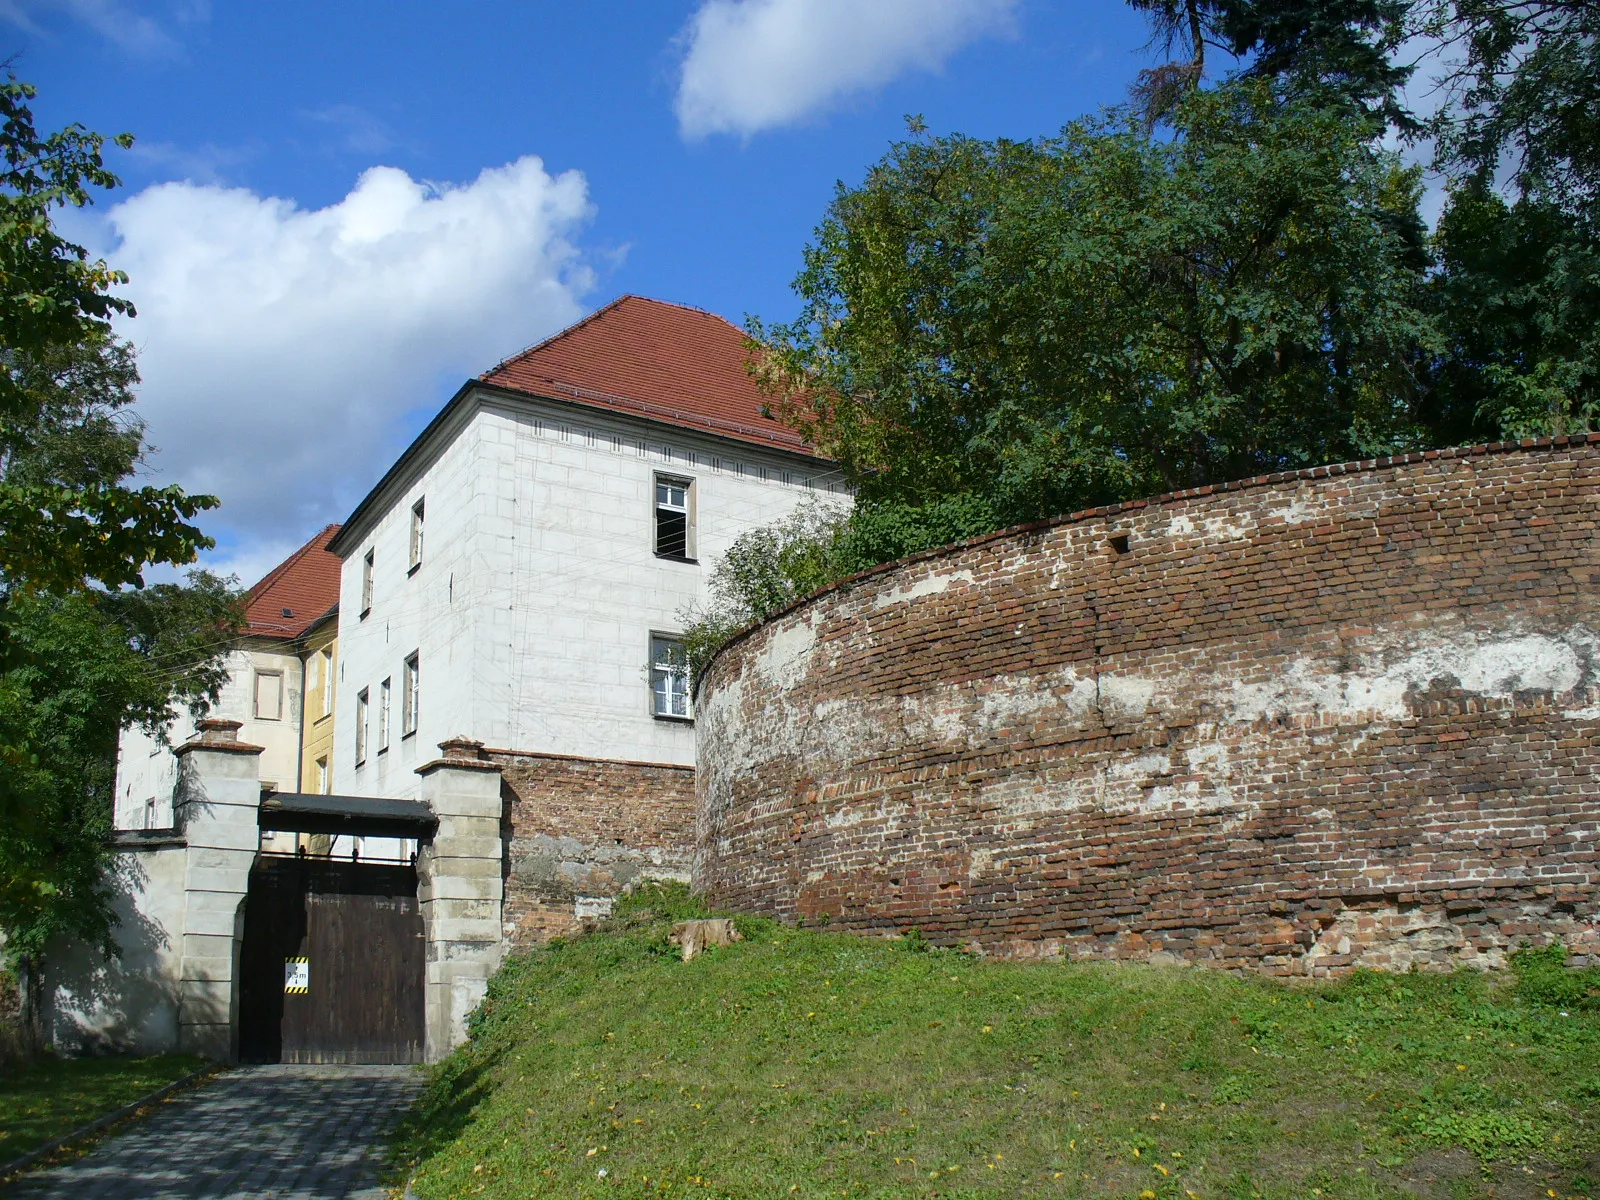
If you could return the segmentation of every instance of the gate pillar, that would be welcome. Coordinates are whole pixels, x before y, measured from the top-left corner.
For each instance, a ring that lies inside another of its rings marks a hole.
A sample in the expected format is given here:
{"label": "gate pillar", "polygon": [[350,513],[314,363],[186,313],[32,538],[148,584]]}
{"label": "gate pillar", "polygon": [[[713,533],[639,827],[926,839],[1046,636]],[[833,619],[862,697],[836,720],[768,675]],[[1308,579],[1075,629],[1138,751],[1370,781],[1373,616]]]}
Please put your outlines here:
{"label": "gate pillar", "polygon": [[174,819],[186,840],[178,1025],[178,1050],[222,1061],[236,1061],[238,1052],[239,954],[244,902],[259,843],[258,814],[260,803],[259,757],[264,748],[239,742],[240,721],[209,719],[198,722],[198,736],[174,750],[180,764]]}
{"label": "gate pillar", "polygon": [[481,1000],[502,956],[503,847],[501,833],[502,804],[500,766],[481,757],[482,743],[459,736],[440,743],[442,757],[416,769],[421,779],[420,798],[428,804],[439,822],[431,843],[424,843],[417,856],[418,894],[427,945],[426,982],[426,1059],[437,1062],[466,1039],[466,1018]]}

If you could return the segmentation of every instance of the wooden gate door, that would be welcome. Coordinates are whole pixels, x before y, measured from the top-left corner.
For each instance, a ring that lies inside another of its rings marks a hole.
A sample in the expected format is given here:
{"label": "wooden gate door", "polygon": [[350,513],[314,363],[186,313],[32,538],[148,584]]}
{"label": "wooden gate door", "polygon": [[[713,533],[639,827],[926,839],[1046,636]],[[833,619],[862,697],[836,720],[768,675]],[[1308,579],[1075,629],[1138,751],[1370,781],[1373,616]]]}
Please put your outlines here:
{"label": "wooden gate door", "polygon": [[295,1063],[411,1063],[423,1061],[425,940],[412,866],[344,862],[304,857],[262,860],[253,873],[246,911],[241,976],[241,1056],[247,1060]]}

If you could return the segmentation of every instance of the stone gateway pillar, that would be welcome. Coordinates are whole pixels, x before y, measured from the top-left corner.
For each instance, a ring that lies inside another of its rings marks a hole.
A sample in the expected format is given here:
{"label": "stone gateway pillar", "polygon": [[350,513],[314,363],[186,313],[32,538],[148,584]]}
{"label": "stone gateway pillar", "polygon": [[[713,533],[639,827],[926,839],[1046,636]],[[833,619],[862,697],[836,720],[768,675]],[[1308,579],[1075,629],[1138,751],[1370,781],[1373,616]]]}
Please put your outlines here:
{"label": "stone gateway pillar", "polygon": [[466,1039],[466,1018],[484,996],[489,978],[500,965],[502,954],[503,848],[501,832],[502,805],[500,765],[482,758],[482,743],[461,736],[440,743],[441,757],[416,769],[421,779],[420,798],[427,803],[439,822],[432,841],[421,846],[417,860],[419,898],[427,944],[426,980],[426,1059],[431,1062],[440,1060]]}
{"label": "stone gateway pillar", "polygon": [[259,843],[258,812],[260,801],[259,758],[263,748],[238,741],[239,720],[206,719],[199,722],[197,736],[174,750],[180,764],[174,823],[187,842],[178,1015],[178,1051],[222,1061],[236,1061],[239,1000],[238,966],[244,903]]}

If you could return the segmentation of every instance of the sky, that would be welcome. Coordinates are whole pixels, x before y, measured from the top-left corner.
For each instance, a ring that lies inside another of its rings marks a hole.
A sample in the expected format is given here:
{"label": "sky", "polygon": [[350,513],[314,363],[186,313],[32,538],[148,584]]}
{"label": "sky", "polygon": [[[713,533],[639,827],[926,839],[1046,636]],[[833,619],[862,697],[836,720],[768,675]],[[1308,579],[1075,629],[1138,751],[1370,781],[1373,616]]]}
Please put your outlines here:
{"label": "sky", "polygon": [[0,0],[0,46],[18,76],[41,89],[34,109],[44,130],[70,123],[137,137],[133,149],[107,155],[125,185],[62,222],[74,237],[125,271],[138,315],[119,329],[138,347],[152,479],[222,498],[203,526],[219,543],[205,564],[250,584],[325,523],[342,520],[462,382],[626,292],[698,306],[732,319],[790,320],[798,307],[789,285],[838,181],[854,185],[919,113],[933,132],[1032,138],[1123,97],[1147,57],[1143,20],[1120,0],[592,0],[577,2],[214,3],[206,0]]}

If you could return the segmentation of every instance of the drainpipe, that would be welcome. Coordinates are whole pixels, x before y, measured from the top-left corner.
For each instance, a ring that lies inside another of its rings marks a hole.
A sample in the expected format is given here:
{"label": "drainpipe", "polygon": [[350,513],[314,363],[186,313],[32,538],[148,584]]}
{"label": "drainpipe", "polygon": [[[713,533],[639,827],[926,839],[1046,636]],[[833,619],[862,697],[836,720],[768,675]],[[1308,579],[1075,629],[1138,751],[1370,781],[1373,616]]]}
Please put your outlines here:
{"label": "drainpipe", "polygon": [[295,789],[297,793],[303,792],[303,757],[307,692],[306,679],[306,658],[302,652],[299,657],[302,672],[301,687],[301,700],[297,734],[296,783]]}

